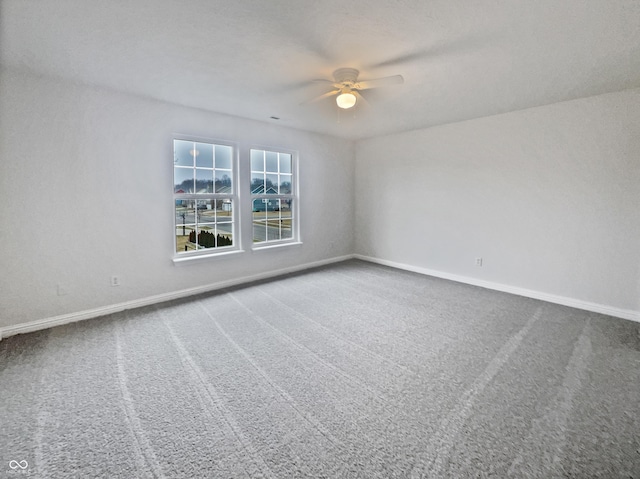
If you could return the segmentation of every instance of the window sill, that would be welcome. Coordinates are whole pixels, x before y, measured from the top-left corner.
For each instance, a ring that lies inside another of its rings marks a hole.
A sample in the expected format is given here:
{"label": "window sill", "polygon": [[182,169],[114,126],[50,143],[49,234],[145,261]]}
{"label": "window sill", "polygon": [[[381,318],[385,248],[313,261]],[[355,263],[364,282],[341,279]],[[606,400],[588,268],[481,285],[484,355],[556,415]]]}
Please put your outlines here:
{"label": "window sill", "polygon": [[172,260],[175,265],[185,264],[202,260],[207,260],[211,259],[232,256],[246,252],[243,250],[233,250],[231,251],[220,252],[214,253],[193,255],[181,257],[174,257]]}
{"label": "window sill", "polygon": [[261,246],[257,246],[252,248],[252,252],[256,252],[265,250],[269,250],[286,247],[293,246],[302,245],[303,243],[299,241],[295,241],[297,242],[290,242],[284,243],[272,244]]}

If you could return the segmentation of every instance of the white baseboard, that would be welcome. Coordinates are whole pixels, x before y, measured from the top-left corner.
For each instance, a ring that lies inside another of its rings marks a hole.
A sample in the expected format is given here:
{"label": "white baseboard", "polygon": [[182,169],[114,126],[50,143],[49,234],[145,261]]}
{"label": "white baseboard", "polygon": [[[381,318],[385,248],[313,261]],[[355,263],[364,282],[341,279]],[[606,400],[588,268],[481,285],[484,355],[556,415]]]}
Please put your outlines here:
{"label": "white baseboard", "polygon": [[481,287],[540,300],[620,318],[640,322],[640,312],[632,310],[623,309],[562,296],[486,281],[464,276],[457,275],[381,259],[362,255],[356,254],[354,258],[400,269],[417,273]]}
{"label": "white baseboard", "polygon": [[13,335],[32,332],[53,327],[102,316],[127,310],[187,297],[239,285],[271,278],[347,260],[353,258],[352,254],[328,259],[253,275],[177,291],[147,297],[88,310],[51,317],[20,324],[0,328],[0,340]]}

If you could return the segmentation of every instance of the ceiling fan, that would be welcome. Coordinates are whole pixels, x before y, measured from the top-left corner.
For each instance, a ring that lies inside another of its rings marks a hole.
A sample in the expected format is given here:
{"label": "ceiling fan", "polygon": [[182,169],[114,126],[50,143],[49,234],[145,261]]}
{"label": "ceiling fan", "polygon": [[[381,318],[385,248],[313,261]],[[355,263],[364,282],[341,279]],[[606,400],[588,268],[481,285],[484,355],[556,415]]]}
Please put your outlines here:
{"label": "ceiling fan", "polygon": [[319,82],[330,83],[334,89],[311,100],[308,102],[314,102],[336,95],[336,102],[338,106],[343,109],[354,107],[358,99],[363,99],[359,92],[364,90],[398,84],[402,84],[405,81],[401,75],[397,75],[375,79],[358,81],[359,70],[352,68],[341,68],[333,71],[334,81],[324,79],[314,80],[314,82]]}

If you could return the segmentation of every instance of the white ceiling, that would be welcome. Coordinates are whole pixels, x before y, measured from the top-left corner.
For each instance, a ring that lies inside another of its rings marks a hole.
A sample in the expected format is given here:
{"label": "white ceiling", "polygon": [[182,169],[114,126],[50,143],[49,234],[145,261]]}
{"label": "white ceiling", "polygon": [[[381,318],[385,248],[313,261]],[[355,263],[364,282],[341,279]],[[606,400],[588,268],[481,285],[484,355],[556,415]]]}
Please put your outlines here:
{"label": "white ceiling", "polygon": [[[480,117],[602,93],[640,87],[640,0],[349,0],[98,0],[0,0],[0,60],[2,64],[194,107],[269,122],[274,115],[279,125],[356,139]],[[333,99],[307,104],[301,103],[327,91],[327,86],[311,80],[327,77],[340,66],[360,69],[360,80],[402,74],[405,84],[364,92],[369,103],[344,111],[338,109]]]}

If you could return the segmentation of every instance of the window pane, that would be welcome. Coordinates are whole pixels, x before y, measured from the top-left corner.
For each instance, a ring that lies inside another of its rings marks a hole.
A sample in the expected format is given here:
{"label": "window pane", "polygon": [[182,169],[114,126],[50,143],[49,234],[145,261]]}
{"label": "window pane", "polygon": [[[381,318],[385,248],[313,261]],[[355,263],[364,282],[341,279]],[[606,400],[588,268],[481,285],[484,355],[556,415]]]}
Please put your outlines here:
{"label": "window pane", "polygon": [[251,171],[264,171],[264,152],[261,150],[251,150],[250,154],[251,158]]}
{"label": "window pane", "polygon": [[186,225],[185,227],[181,226],[176,226],[176,252],[179,253],[196,250],[196,244],[190,241],[192,232],[195,232],[195,225]]}
{"label": "window pane", "polygon": [[232,169],[232,147],[228,146],[219,145],[215,145],[215,167],[222,169]]}
{"label": "window pane", "polygon": [[216,248],[216,242],[215,225],[199,225],[196,231],[195,239],[197,243],[197,249],[210,248]]}
{"label": "window pane", "polygon": [[267,241],[276,241],[281,239],[280,209],[280,199],[276,199],[274,200],[268,200],[267,207],[267,217],[266,221],[267,225]]}
{"label": "window pane", "polygon": [[174,165],[179,166],[193,166],[193,156],[189,155],[189,151],[193,149],[193,142],[180,140],[174,140]]}
{"label": "window pane", "polygon": [[189,234],[196,229],[195,222],[195,215],[194,202],[191,200],[183,200],[179,199],[175,201],[175,219],[176,241],[176,252],[181,252],[195,250],[197,245],[189,242]]}
{"label": "window pane", "polygon": [[175,200],[175,207],[176,225],[191,224],[195,224],[196,220],[195,215],[194,200],[180,199]]}
{"label": "window pane", "polygon": [[191,193],[194,191],[194,187],[193,168],[180,168],[176,167],[174,170],[174,193]]}
{"label": "window pane", "polygon": [[233,203],[231,199],[226,199],[224,200],[215,200],[213,201],[215,209],[216,221],[216,227],[215,231],[216,237],[216,247],[231,246],[233,245]]}
{"label": "window pane", "polygon": [[231,223],[233,220],[232,202],[229,198],[224,200],[216,200],[216,219],[218,224],[227,223]]}
{"label": "window pane", "polygon": [[253,194],[263,194],[265,189],[264,180],[264,175],[257,173],[252,173],[251,192]]}
{"label": "window pane", "polygon": [[196,203],[194,200],[186,199],[176,199],[176,224],[196,224]]}
{"label": "window pane", "polygon": [[279,156],[280,173],[290,173],[292,172],[291,167],[292,160],[290,154],[282,154],[282,152]]}
{"label": "window pane", "polygon": [[291,239],[293,236],[292,231],[293,233],[292,226],[292,213],[289,205],[281,204],[281,239]]}
{"label": "window pane", "polygon": [[213,171],[211,170],[196,169],[196,188],[195,193],[213,193]]}
{"label": "window pane", "polygon": [[276,174],[267,174],[266,176],[265,189],[264,193],[267,194],[278,194],[278,175]]}
{"label": "window pane", "polygon": [[193,148],[189,151],[190,156],[195,156],[196,167],[213,168],[213,145],[204,143],[195,143]]}
{"label": "window pane", "polygon": [[274,152],[271,152],[267,151],[266,154],[266,171],[271,172],[277,172],[278,170],[278,154]]}
{"label": "window pane", "polygon": [[217,233],[222,237],[217,243],[227,243],[232,241],[233,234],[232,211],[232,204],[230,200],[218,200],[217,219]]}
{"label": "window pane", "polygon": [[225,193],[229,194],[232,193],[232,187],[231,170],[219,170],[215,169],[215,193]]}
{"label": "window pane", "polygon": [[197,200],[197,224],[211,223],[215,223],[216,221],[215,200]]}
{"label": "window pane", "polygon": [[280,175],[280,194],[290,194],[292,191],[292,187],[291,183],[292,179],[292,175],[287,175],[284,174]]}
{"label": "window pane", "polygon": [[255,199],[252,206],[253,212],[253,242],[262,242],[266,241],[266,230],[267,226],[266,222],[267,216],[266,199]]}
{"label": "window pane", "polygon": [[261,199],[257,199],[253,200],[253,209],[252,207],[253,212],[265,212],[269,210],[269,208],[272,208],[271,200],[269,200],[265,198],[259,198]]}

